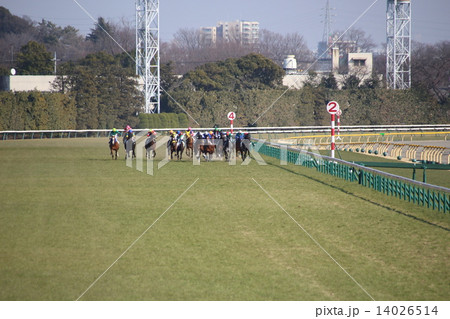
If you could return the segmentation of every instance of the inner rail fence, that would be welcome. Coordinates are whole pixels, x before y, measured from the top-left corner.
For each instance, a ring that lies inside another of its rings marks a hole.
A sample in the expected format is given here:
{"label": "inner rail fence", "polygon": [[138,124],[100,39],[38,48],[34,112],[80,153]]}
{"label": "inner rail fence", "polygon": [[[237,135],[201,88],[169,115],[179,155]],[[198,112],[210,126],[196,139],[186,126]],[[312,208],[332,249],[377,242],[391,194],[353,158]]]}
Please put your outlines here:
{"label": "inner rail fence", "polygon": [[[0,131],[0,140],[21,139],[67,138],[98,137],[106,137],[112,129],[93,129],[91,130],[11,130]],[[446,140],[449,133],[450,135],[450,124],[439,124],[435,125],[373,125],[351,126],[340,126],[340,132],[383,132],[405,134],[409,132],[413,132],[417,133],[424,132],[440,134],[445,131],[444,137]],[[233,132],[244,131],[249,132],[254,135],[257,134],[259,138],[287,138],[291,134],[313,134],[330,133],[332,129],[328,126],[301,126],[297,127],[235,127]],[[186,130],[186,128],[169,128],[167,129],[154,129],[159,133],[164,134],[171,130]],[[209,128],[192,128],[196,131],[210,131],[215,128],[211,127]],[[137,133],[147,132],[150,128],[133,130]],[[229,131],[231,127],[220,127],[219,129]]]}
{"label": "inner rail fence", "polygon": [[319,172],[343,179],[350,182],[354,182],[382,193],[391,196],[434,210],[445,213],[450,213],[450,189],[417,181],[353,163],[290,147],[284,144],[273,143],[263,140],[252,138],[252,141],[256,142],[260,145],[259,149],[254,148],[259,153],[270,157],[278,159],[282,162],[289,163],[315,169]]}

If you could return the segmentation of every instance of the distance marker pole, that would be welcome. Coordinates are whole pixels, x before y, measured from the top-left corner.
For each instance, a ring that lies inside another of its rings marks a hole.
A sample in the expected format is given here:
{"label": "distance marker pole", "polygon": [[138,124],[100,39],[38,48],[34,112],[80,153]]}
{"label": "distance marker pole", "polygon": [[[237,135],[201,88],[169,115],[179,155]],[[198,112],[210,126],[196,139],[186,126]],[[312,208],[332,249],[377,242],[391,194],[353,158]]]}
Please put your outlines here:
{"label": "distance marker pole", "polygon": [[230,124],[231,134],[233,134],[233,120],[230,120]]}
{"label": "distance marker pole", "polygon": [[340,116],[342,112],[341,110],[338,110],[337,114],[336,112],[337,116],[337,138],[338,140],[342,139],[340,137]]}
{"label": "distance marker pole", "polygon": [[331,157],[334,158],[335,158],[335,114],[331,114]]}

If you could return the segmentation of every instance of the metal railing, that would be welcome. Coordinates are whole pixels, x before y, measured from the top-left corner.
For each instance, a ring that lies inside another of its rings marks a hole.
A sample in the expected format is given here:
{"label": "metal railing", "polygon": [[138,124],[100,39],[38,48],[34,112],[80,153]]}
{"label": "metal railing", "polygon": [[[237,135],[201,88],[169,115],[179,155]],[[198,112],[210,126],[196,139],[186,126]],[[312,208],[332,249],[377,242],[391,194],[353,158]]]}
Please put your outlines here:
{"label": "metal railing", "polygon": [[450,212],[450,189],[417,181],[388,173],[342,160],[329,157],[318,154],[293,148],[283,144],[271,143],[263,140],[255,139],[251,139],[263,144],[257,151],[261,154],[275,158],[285,162],[310,168],[314,168],[319,172],[337,177],[352,182],[356,182],[361,185],[385,194],[391,196],[428,208],[446,213]]}
{"label": "metal railing", "polygon": [[[28,139],[59,138],[90,137],[100,137],[107,136],[111,129],[94,129],[92,130],[20,130],[16,131],[10,130],[0,131],[0,140],[17,139]],[[450,124],[438,124],[434,125],[375,125],[353,126],[341,126],[340,129],[341,132],[420,132],[448,132],[450,135]],[[305,134],[309,134],[330,133],[330,126],[300,126],[294,127],[290,127],[235,127],[233,131],[247,131],[256,134],[280,134],[285,135],[294,133]],[[155,129],[156,132],[165,133],[171,130],[184,130],[187,128],[182,128]],[[197,131],[209,131],[215,129],[212,127],[208,128],[192,128]],[[148,129],[133,129],[136,132],[148,131]],[[220,127],[221,130],[229,130],[229,127]]]}

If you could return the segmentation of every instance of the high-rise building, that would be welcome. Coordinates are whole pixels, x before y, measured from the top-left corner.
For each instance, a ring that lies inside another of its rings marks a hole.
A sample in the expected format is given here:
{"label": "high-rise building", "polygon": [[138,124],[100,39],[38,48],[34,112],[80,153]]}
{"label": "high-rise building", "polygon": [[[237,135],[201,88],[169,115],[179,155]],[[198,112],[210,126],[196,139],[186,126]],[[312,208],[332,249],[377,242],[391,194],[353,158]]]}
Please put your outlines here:
{"label": "high-rise building", "polygon": [[217,28],[215,27],[202,27],[200,31],[201,32],[201,36],[203,43],[208,44],[213,44],[217,42]]}
{"label": "high-rise building", "polygon": [[218,22],[216,27],[201,27],[201,35],[205,42],[210,43],[215,43],[219,41],[232,42],[237,42],[244,45],[248,45],[258,43],[259,39],[259,22],[251,21],[239,21],[226,22]]}

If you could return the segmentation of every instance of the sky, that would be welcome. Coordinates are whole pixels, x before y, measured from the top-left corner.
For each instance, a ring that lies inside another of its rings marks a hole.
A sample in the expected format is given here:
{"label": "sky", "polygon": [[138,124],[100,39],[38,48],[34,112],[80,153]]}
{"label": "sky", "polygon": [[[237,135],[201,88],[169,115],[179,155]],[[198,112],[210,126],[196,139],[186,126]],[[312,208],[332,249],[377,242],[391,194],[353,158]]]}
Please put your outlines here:
{"label": "sky", "polygon": [[[310,50],[317,50],[317,44],[322,38],[324,27],[324,11],[326,0],[173,0],[160,0],[160,35],[161,41],[170,41],[179,29],[189,29],[216,25],[218,21],[230,21],[243,20],[258,21],[261,29],[266,29],[280,34],[297,33],[303,36]],[[22,17],[27,16],[35,21],[48,20],[60,26],[72,25],[83,34],[88,34],[95,24],[87,13],[81,9],[77,2],[94,18],[102,17],[108,20],[117,22],[125,20],[134,25],[135,17],[135,0],[0,0],[0,5],[10,10],[12,14]],[[380,48],[382,43],[386,43],[386,0],[329,0],[332,14],[332,30],[344,31],[349,27],[368,9],[367,13],[362,16],[354,26],[366,32]],[[412,6],[412,40],[432,44],[441,41],[450,41],[450,0],[411,0]]]}

